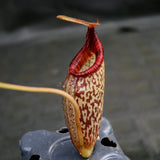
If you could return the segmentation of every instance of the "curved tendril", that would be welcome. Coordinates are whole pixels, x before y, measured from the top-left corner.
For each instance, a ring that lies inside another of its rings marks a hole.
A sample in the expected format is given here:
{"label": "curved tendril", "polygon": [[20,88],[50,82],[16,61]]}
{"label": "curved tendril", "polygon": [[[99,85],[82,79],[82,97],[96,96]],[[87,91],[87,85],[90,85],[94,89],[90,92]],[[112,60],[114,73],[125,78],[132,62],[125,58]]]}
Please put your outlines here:
{"label": "curved tendril", "polygon": [[20,91],[31,92],[47,93],[51,93],[56,94],[63,96],[69,100],[74,106],[76,109],[77,110],[79,106],[78,105],[76,101],[75,101],[73,97],[66,92],[62,90],[53,88],[37,87],[32,87],[28,86],[18,85],[8,83],[0,82],[0,88],[4,89],[8,89]]}
{"label": "curved tendril", "polygon": [[79,107],[77,103],[71,95],[70,95],[66,92],[62,90],[53,88],[37,87],[32,87],[28,86],[18,85],[8,83],[0,82],[0,88],[4,89],[8,89],[20,91],[31,92],[47,93],[51,93],[60,95],[68,99],[73,105],[75,109],[75,110],[78,114],[77,113],[78,117],[80,115],[79,112]]}
{"label": "curved tendril", "polygon": [[5,89],[7,89],[19,91],[31,92],[44,93],[48,93],[57,94],[62,96],[69,100],[73,105],[75,110],[75,113],[77,121],[76,120],[77,124],[77,129],[80,129],[81,130],[79,123],[80,114],[79,107],[79,106],[72,96],[66,92],[62,90],[53,88],[38,87],[34,87],[19,85],[12,84],[8,83],[0,82],[0,88]]}

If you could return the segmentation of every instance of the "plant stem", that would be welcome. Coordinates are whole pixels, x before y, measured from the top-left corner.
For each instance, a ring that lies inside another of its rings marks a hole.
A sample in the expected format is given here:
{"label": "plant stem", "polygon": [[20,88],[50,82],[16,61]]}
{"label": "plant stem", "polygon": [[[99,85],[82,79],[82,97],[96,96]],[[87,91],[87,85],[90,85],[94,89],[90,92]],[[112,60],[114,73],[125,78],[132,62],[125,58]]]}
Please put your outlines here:
{"label": "plant stem", "polygon": [[80,117],[79,108],[78,104],[77,103],[71,95],[70,95],[66,92],[62,90],[53,88],[38,87],[34,87],[19,85],[12,84],[8,83],[0,82],[0,88],[5,89],[7,89],[19,91],[31,92],[44,93],[48,93],[57,94],[62,96],[66,98],[73,104],[76,114],[78,117],[78,118]]}

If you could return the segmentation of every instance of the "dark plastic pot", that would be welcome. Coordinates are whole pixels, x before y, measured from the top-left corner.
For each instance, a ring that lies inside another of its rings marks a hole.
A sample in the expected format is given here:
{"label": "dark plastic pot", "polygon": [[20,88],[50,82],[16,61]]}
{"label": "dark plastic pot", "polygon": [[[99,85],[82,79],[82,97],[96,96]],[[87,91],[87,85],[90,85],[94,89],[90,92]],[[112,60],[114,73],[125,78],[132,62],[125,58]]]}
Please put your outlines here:
{"label": "dark plastic pot", "polygon": [[[23,135],[19,143],[22,156],[22,160],[81,160],[85,159],[81,157],[76,149],[73,145],[71,141],[70,136],[68,132],[64,133],[68,130],[64,128],[59,131],[63,133],[51,132],[45,130],[41,130],[33,131],[27,133]],[[109,122],[106,118],[102,118],[100,134],[99,135],[100,139],[98,140],[97,141],[93,153],[89,159],[92,160],[129,160],[129,158],[124,154],[119,145],[114,135],[113,130]]]}

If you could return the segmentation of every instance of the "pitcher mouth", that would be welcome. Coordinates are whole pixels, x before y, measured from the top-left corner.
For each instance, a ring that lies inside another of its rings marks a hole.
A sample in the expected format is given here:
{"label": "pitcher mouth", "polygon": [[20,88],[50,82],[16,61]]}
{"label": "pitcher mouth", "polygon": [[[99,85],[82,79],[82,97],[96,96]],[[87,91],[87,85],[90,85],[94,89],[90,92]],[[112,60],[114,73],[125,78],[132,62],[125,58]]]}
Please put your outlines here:
{"label": "pitcher mouth", "polygon": [[73,75],[78,77],[82,76],[86,76],[97,71],[101,65],[104,59],[104,56],[103,47],[95,31],[94,26],[93,28],[89,28],[88,26],[88,31],[86,37],[86,42],[84,45],[71,62],[69,69],[69,73]]}
{"label": "pitcher mouth", "polygon": [[95,53],[91,52],[85,45],[80,51],[77,56],[73,59],[69,67],[69,73],[76,76],[85,76],[87,71],[88,70],[93,66],[96,60],[96,56]]}

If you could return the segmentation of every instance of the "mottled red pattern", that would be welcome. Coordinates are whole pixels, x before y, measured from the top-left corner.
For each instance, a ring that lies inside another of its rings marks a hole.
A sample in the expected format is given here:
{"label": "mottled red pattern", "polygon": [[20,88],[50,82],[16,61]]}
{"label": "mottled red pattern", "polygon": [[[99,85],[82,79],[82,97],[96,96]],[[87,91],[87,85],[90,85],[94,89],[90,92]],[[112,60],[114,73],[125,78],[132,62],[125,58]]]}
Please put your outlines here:
{"label": "mottled red pattern", "polygon": [[94,145],[97,139],[99,132],[100,128],[100,124],[102,115],[103,107],[104,87],[104,70],[103,68],[104,64],[100,66],[100,68],[94,73],[89,75],[86,78],[80,77],[77,79],[77,83],[76,83],[74,96],[76,100],[79,105],[80,111],[81,113],[80,120],[82,128],[82,132],[84,140],[84,145],[87,147],[91,145]]}
{"label": "mottled red pattern", "polygon": [[80,116],[79,121],[80,119],[80,131],[82,136],[83,142],[83,146],[80,145],[79,140],[75,118],[76,117],[74,108],[72,104],[66,99],[64,99],[64,107],[65,117],[66,123],[70,133],[72,141],[76,148],[81,152],[82,147],[92,151],[98,137],[100,128],[101,121],[103,110],[104,89],[105,83],[105,79],[104,58],[103,47],[95,32],[94,27],[90,28],[89,26],[86,38],[86,42],[85,44],[72,61],[69,68],[69,73],[66,78],[64,82],[64,86],[63,87],[65,91],[74,97],[77,102],[79,106]]}

